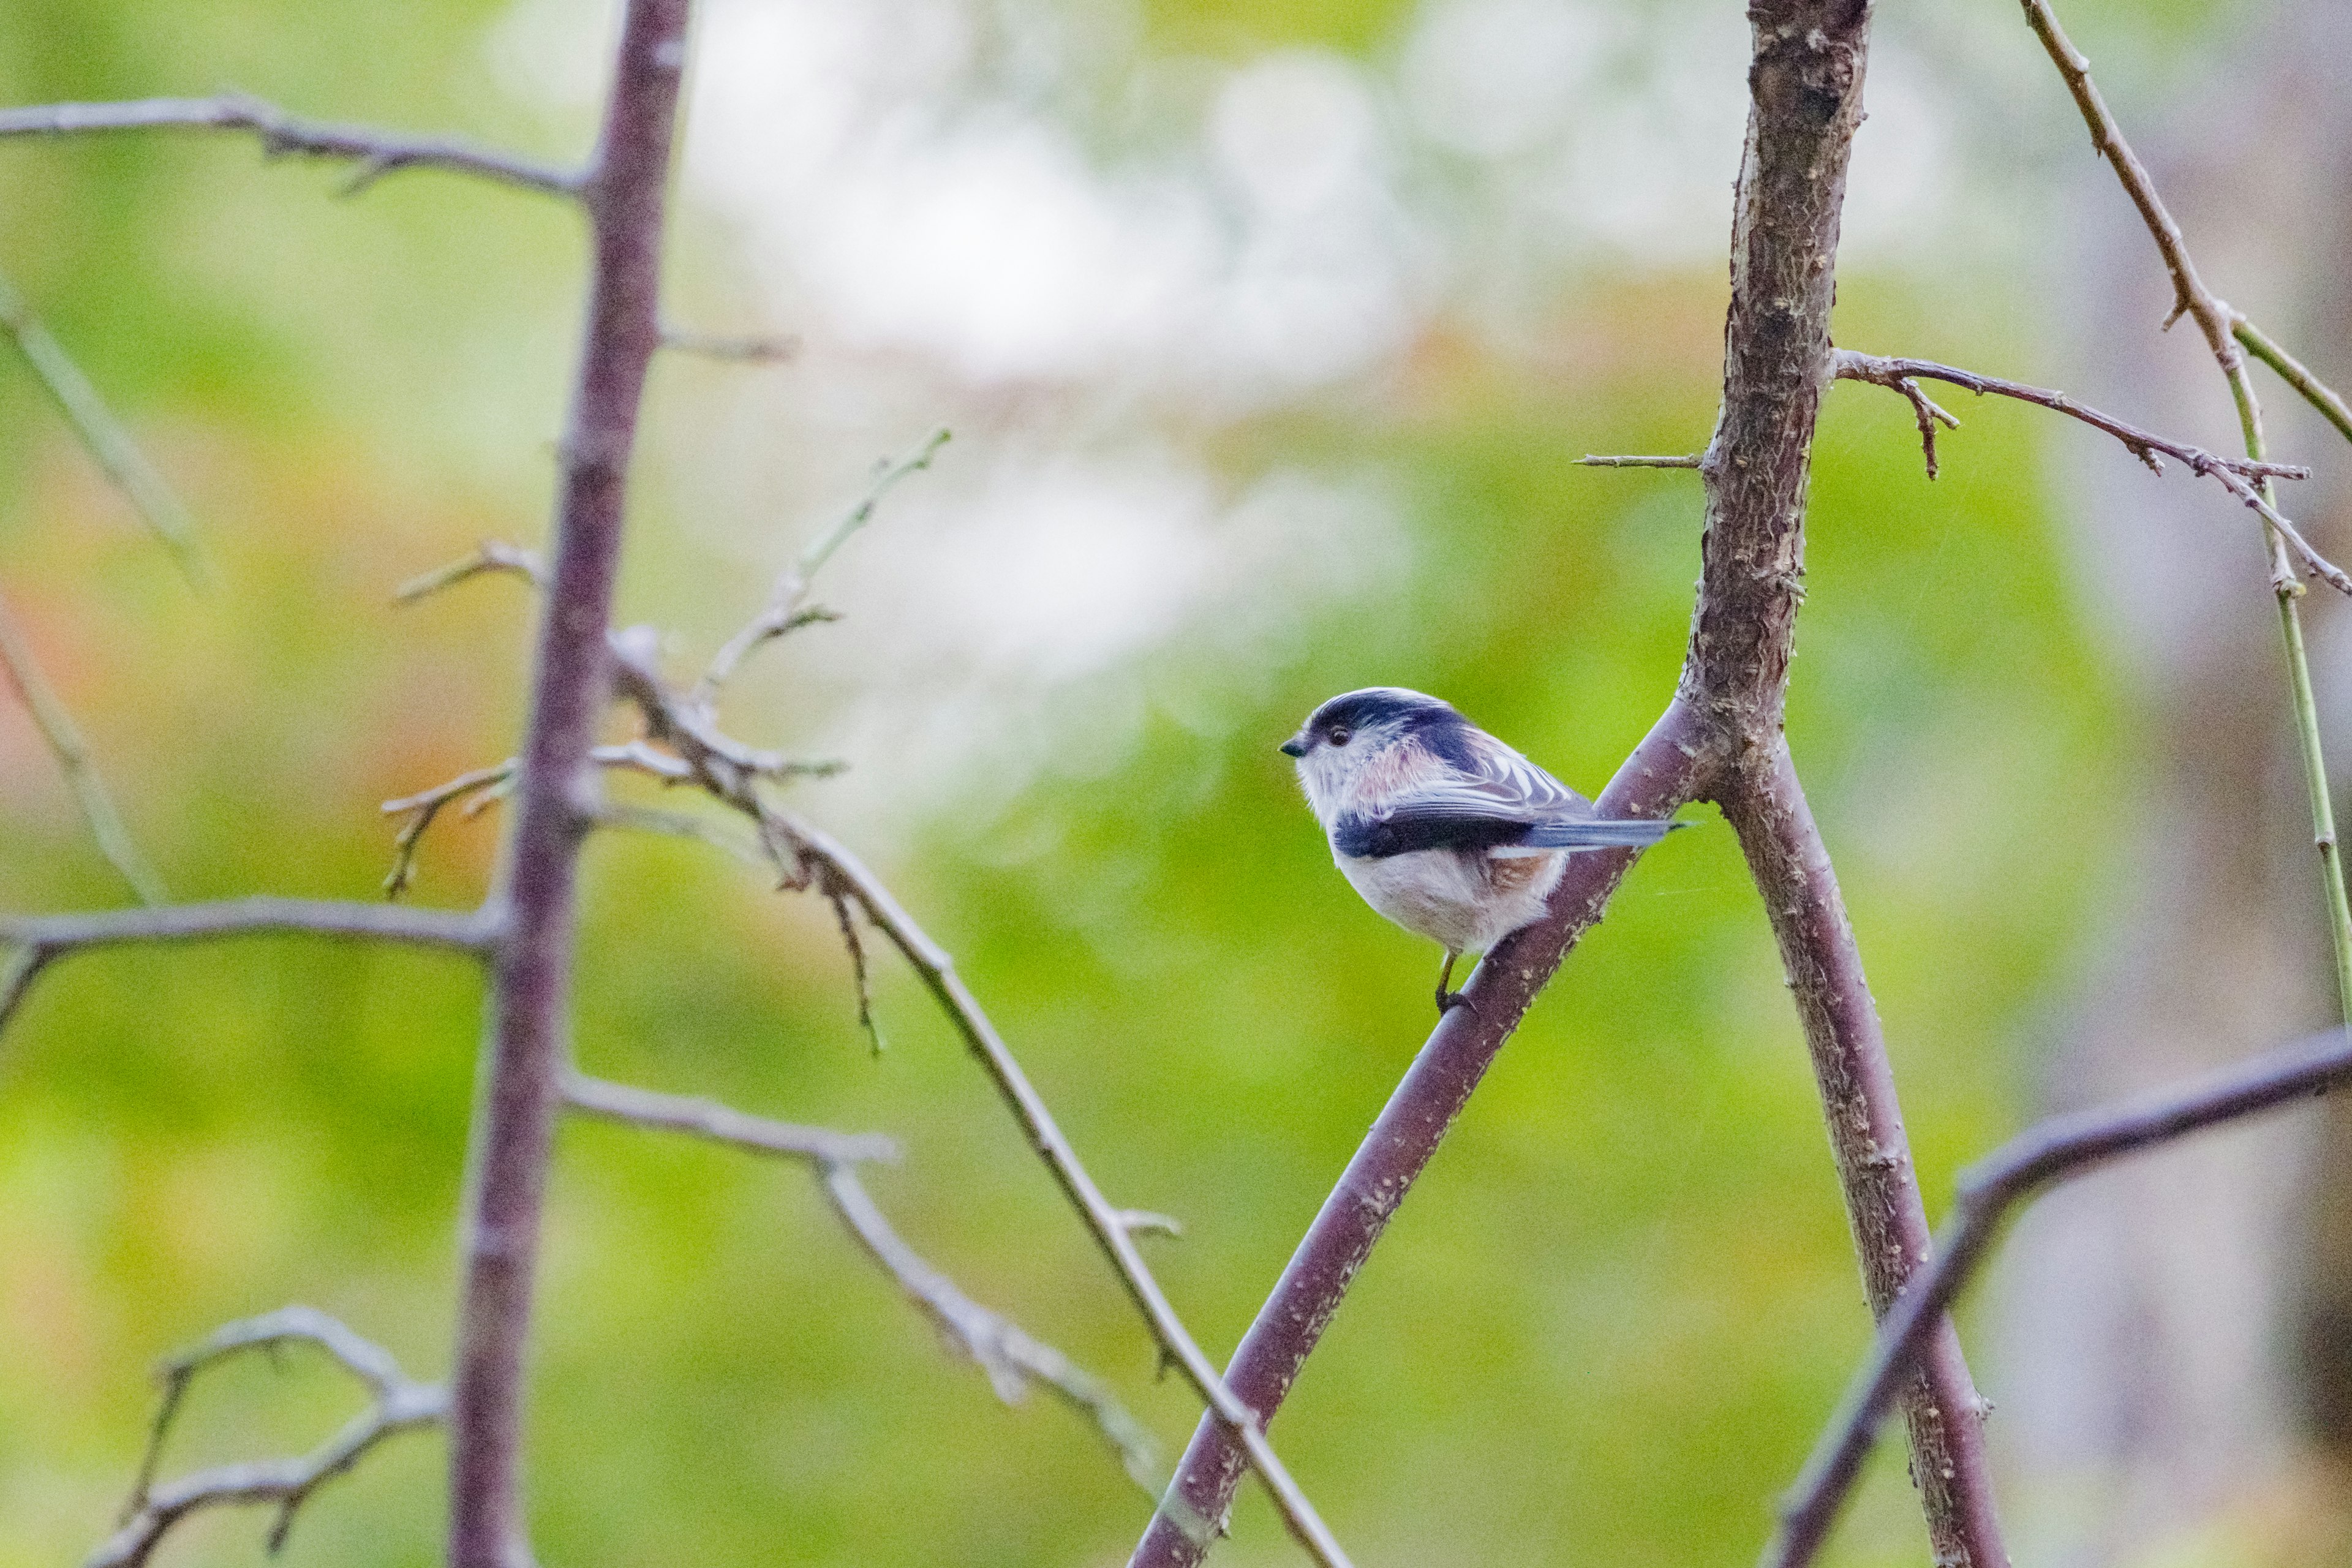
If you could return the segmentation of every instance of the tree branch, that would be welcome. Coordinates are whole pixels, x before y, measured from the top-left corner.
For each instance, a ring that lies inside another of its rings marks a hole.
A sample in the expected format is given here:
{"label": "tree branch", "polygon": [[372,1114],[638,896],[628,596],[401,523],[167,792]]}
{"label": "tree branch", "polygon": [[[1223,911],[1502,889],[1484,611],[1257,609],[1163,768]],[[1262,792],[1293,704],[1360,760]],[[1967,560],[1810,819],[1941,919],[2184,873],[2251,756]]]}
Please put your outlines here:
{"label": "tree branch", "polygon": [[[322,1484],[350,1470],[375,1444],[396,1433],[439,1423],[446,1414],[445,1391],[409,1380],[388,1353],[331,1317],[306,1307],[295,1306],[226,1325],[200,1344],[170,1358],[160,1370],[163,1391],[122,1526],[88,1559],[84,1568],[139,1568],[178,1521],[204,1509],[236,1503],[271,1503],[278,1509],[267,1542],[273,1556],[283,1545],[298,1510]],[[310,1342],[331,1356],[372,1391],[373,1404],[321,1447],[304,1458],[224,1466],[198,1471],[159,1488],[153,1482],[165,1438],[194,1376],[205,1366],[246,1350],[277,1348],[289,1342]]]}
{"label": "tree branch", "polygon": [[0,943],[34,950],[54,957],[91,948],[130,944],[203,942],[276,934],[307,934],[339,940],[392,942],[478,952],[493,949],[500,939],[502,922],[494,907],[467,911],[420,909],[376,904],[258,896],[215,902],[56,915],[0,914]]}
{"label": "tree branch", "polygon": [[2072,399],[2063,393],[1984,375],[1929,361],[1877,356],[1835,349],[1832,363],[1837,378],[1860,381],[1902,392],[1917,408],[1930,479],[1937,470],[1931,415],[1957,430],[1959,422],[1925,397],[1915,378],[1937,380],[1960,386],[1981,396],[1989,394],[2020,400],[2060,413],[2111,435],[2156,474],[2163,473],[2162,457],[2172,457],[2200,477],[2213,479],[2273,527],[2315,575],[2352,595],[2352,576],[2318,553],[2292,521],[2280,513],[2255,482],[2271,479],[2308,479],[2313,472],[2308,467],[2219,456],[2204,449],[2154,434]]}
{"label": "tree branch", "polygon": [[113,102],[65,103],[0,110],[0,138],[160,130],[252,132],[259,138],[266,157],[297,156],[356,163],[359,166],[344,191],[354,195],[386,175],[408,168],[436,168],[551,195],[577,197],[586,193],[588,175],[451,138],[412,138],[372,128],[306,120],[245,94],[229,94],[208,99],[158,99]]}
{"label": "tree branch", "polygon": [[184,574],[195,584],[205,580],[193,524],[184,505],[102,398],[5,275],[0,275],[0,323],[99,466],[172,554]]}
{"label": "tree branch", "polygon": [[0,600],[0,668],[23,701],[71,792],[100,852],[144,904],[162,905],[170,897],[162,879],[136,845],[90,760],[88,749],[69,712],[50,687],[5,602]]}
{"label": "tree branch", "polygon": [[[1227,1370],[1226,1387],[1269,1423],[1392,1216],[1534,999],[1601,912],[1636,857],[1631,850],[1573,855],[1542,921],[1511,935],[1480,963],[1463,991],[1471,1005],[1446,1011],[1349,1163],[1240,1343]],[[1131,1568],[1164,1568],[1199,1563],[1223,1525],[1244,1461],[1228,1429],[1211,1415],[1197,1426],[1169,1491],[1131,1558]],[[1666,816],[1698,794],[1713,761],[1692,711],[1677,700],[1625,763],[1594,803],[1602,816]]]}
{"label": "tree branch", "polygon": [[2142,1152],[2220,1124],[2283,1106],[2352,1081],[2352,1042],[2342,1030],[2331,1030],[2130,1106],[2053,1118],[2031,1129],[1959,1175],[1953,1215],[1937,1238],[1935,1260],[1914,1278],[1880,1326],[1874,1347],[1783,1504],[1781,1529],[1762,1559],[1768,1568],[1801,1568],[1814,1559],[1854,1480],[1896,1387],[1916,1367],[1932,1322],[1948,1309],[1973,1277],[2008,1215],[2044,1192],[2125,1155]]}
{"label": "tree branch", "polygon": [[761,1154],[798,1160],[811,1165],[826,1202],[866,1253],[890,1275],[911,1301],[984,1372],[1001,1401],[1016,1405],[1033,1383],[1043,1385],[1096,1426],[1132,1478],[1150,1493],[1157,1490],[1156,1459],[1150,1436],[1105,1385],[1056,1350],[1029,1336],[1009,1320],[976,1303],[900,1238],[857,1178],[853,1166],[860,1161],[897,1162],[899,1151],[889,1139],[778,1122],[746,1114],[707,1099],[679,1097],[597,1079],[574,1072],[565,1079],[564,1103],[582,1114],[642,1128],[680,1132]]}
{"label": "tree branch", "polygon": [[595,811],[588,762],[608,692],[606,642],[624,529],[626,479],[646,375],[660,336],[658,305],[667,184],[686,52],[688,0],[628,0],[597,148],[584,177],[563,176],[561,189],[580,193],[591,218],[592,264],[583,342],[565,437],[547,589],[501,882],[511,924],[495,956],[491,1031],[469,1172],[462,1288],[452,1377],[448,1568],[527,1568],[531,1560],[521,1494],[526,1364],[548,1163],[568,1048],[579,847]]}
{"label": "tree branch", "polygon": [[751,364],[772,364],[787,363],[799,355],[803,344],[798,337],[711,333],[666,324],[662,331],[661,346],[667,350],[724,362]]}
{"label": "tree branch", "polygon": [[1610,468],[1700,468],[1702,459],[1698,454],[1659,456],[1599,456],[1588,454],[1575,460],[1581,466]]}
{"label": "tree branch", "polygon": [[2346,400],[2278,343],[2258,329],[2242,312],[2231,311],[2231,329],[2237,341],[2272,368],[2345,436],[2352,439],[2352,407],[2347,407]]}

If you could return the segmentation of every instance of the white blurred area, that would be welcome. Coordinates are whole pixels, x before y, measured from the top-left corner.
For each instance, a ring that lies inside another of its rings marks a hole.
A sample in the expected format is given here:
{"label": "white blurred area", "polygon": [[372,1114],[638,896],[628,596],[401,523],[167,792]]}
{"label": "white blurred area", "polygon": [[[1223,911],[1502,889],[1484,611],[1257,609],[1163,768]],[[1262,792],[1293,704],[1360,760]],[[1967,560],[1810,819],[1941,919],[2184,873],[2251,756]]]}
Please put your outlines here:
{"label": "white blurred area", "polygon": [[[1276,462],[1238,476],[1212,452],[1245,423],[1292,410],[1339,421],[1378,417],[1412,349],[1439,322],[1506,354],[1538,333],[1575,269],[1720,268],[1744,113],[1747,26],[1738,9],[1696,0],[1430,0],[1371,60],[1296,47],[1231,62],[1153,53],[1138,7],[1117,0],[710,0],[698,20],[682,194],[697,245],[721,234],[765,329],[796,336],[803,351],[788,368],[698,382],[687,455],[652,470],[738,604],[661,603],[661,619],[715,638],[803,537],[856,498],[866,466],[945,424],[957,438],[828,569],[820,597],[855,618],[795,640],[789,680],[745,686],[792,714],[752,733],[857,764],[856,785],[813,786],[857,831],[1008,799],[1044,769],[1090,774],[1116,767],[1152,712],[1200,728],[1266,692],[1328,610],[1400,596],[1422,551],[1397,484],[1378,468]],[[1948,149],[1898,40],[1879,48],[1848,234],[1860,249],[1916,242],[1947,201]],[[520,0],[486,44],[509,90],[565,118],[593,111],[614,16],[607,0]],[[1368,661],[1362,681],[1402,679]]]}

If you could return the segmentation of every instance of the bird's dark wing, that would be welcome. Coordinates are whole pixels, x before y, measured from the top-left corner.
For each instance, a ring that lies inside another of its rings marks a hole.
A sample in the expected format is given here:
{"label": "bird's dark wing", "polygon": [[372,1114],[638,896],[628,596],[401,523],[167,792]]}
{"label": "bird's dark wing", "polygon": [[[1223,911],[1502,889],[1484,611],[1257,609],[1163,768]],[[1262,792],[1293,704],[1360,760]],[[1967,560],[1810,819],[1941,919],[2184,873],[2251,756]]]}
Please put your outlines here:
{"label": "bird's dark wing", "polygon": [[1349,858],[1381,858],[1427,849],[1543,850],[1634,847],[1655,843],[1676,825],[1666,822],[1595,817],[1591,803],[1517,753],[1496,745],[1479,747],[1457,761],[1449,776],[1381,804],[1378,809],[1344,815],[1333,826],[1333,849]]}

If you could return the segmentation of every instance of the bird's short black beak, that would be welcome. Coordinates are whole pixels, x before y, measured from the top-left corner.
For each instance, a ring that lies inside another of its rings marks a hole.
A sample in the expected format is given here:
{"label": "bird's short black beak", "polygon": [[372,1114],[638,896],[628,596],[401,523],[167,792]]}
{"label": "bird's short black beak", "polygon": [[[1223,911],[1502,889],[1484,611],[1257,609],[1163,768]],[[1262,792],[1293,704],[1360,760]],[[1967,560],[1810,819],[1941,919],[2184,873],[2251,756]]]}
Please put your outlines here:
{"label": "bird's short black beak", "polygon": [[1284,754],[1296,758],[1303,758],[1309,749],[1307,742],[1301,736],[1294,736],[1281,744],[1278,749]]}

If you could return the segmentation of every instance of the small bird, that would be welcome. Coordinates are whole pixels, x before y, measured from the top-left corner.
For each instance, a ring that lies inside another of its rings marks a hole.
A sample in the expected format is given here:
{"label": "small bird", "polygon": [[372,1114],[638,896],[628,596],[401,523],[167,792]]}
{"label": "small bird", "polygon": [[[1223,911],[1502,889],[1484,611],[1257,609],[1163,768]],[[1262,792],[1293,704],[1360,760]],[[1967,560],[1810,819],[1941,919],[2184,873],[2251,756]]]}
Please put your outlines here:
{"label": "small bird", "polygon": [[1405,930],[1441,943],[1445,953],[1435,993],[1439,1014],[1469,1002],[1448,987],[1454,963],[1465,952],[1486,952],[1504,936],[1539,919],[1572,851],[1647,847],[1683,824],[1666,821],[1599,817],[1591,803],[1435,698],[1401,688],[1369,688],[1338,695],[1320,705],[1279,751],[1296,759],[1299,779],[1342,873],[1373,910]]}

